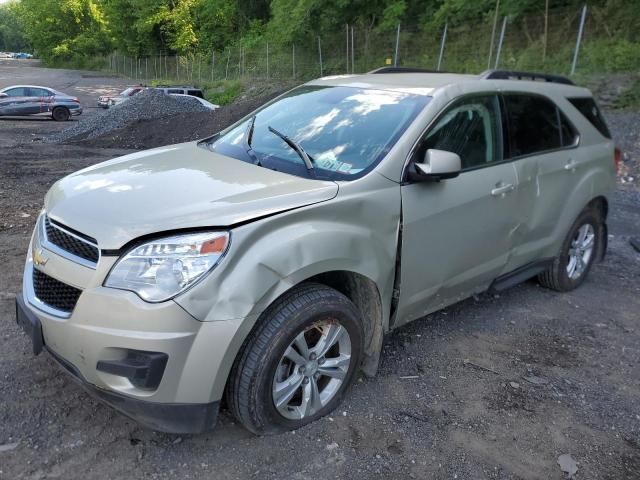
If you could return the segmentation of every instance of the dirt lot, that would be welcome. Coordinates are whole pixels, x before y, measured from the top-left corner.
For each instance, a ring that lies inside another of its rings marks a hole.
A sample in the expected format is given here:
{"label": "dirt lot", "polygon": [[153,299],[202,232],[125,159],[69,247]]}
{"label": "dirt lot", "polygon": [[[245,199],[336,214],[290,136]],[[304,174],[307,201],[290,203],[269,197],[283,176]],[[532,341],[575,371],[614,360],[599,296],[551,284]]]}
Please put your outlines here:
{"label": "dirt lot", "polygon": [[[606,260],[595,267],[585,285],[571,294],[556,294],[529,282],[499,294],[475,297],[394,332],[386,341],[380,373],[375,379],[359,379],[335,414],[295,432],[268,438],[252,437],[223,412],[215,432],[193,437],[161,434],[148,431],[90,398],[44,354],[33,358],[28,341],[14,322],[14,297],[21,288],[21,275],[28,239],[45,192],[56,179],[79,168],[119,155],[126,151],[84,146],[45,145],[32,140],[62,127],[49,120],[0,120],[0,469],[0,479],[135,479],[139,478],[382,479],[418,478],[455,479],[566,479],[557,462],[559,455],[570,454],[578,463],[577,479],[639,480],[640,471],[640,256],[628,243],[629,236],[640,236],[640,193],[630,188],[618,192],[611,208],[609,250]],[[83,77],[81,72],[52,71],[0,63],[0,86],[13,82],[44,83],[89,97],[123,83],[116,79]]]}

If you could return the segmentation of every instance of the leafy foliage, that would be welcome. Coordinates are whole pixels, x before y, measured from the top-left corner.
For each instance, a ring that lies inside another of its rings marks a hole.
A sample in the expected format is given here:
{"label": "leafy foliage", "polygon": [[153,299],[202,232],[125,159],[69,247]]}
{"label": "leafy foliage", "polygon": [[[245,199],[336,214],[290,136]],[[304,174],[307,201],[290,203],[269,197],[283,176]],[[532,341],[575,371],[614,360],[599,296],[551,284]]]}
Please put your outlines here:
{"label": "leafy foliage", "polygon": [[28,45],[25,38],[19,22],[18,12],[16,10],[16,3],[0,4],[0,51],[20,52],[28,49]]}
{"label": "leafy foliage", "polygon": [[74,59],[80,59],[85,56],[108,53],[112,46],[112,38],[107,27],[107,22],[101,6],[93,0],[23,0],[15,5],[15,9],[26,37],[34,49],[43,59],[52,62]]}
{"label": "leafy foliage", "polygon": [[[445,23],[454,28],[459,37],[451,36],[447,47],[450,52],[460,43],[489,42],[478,38],[473,26],[480,22],[490,24],[496,13],[500,17],[508,15],[512,22],[529,15],[544,17],[547,3],[551,9],[565,8],[576,13],[584,1],[589,3],[590,16],[601,28],[595,41],[585,46],[584,60],[586,65],[603,65],[610,71],[637,69],[640,38],[640,14],[634,2],[626,0],[477,0],[13,0],[18,2],[0,7],[0,48],[15,51],[28,44],[44,60],[51,63],[88,61],[89,57],[95,57],[115,51],[130,57],[158,54],[210,58],[213,51],[221,52],[237,46],[262,48],[267,41],[276,48],[298,44],[312,44],[317,36],[334,37],[336,46],[344,40],[345,25],[352,25],[365,39],[364,51],[385,49],[379,54],[388,57],[388,47],[369,42],[376,35],[391,35],[399,23],[403,31],[425,36],[428,45],[436,42]],[[545,67],[553,68],[556,63],[566,65],[572,41],[564,38],[562,45],[567,51],[557,52],[540,43],[542,35],[532,36],[524,30],[529,44],[517,48],[505,47],[505,64],[514,67],[533,64],[540,58],[546,58]],[[565,26],[558,25],[557,31],[574,31],[576,18],[570,16]],[[416,63],[433,62],[433,58],[415,58]],[[479,59],[474,65],[487,62]],[[416,44],[415,52],[423,50]]]}

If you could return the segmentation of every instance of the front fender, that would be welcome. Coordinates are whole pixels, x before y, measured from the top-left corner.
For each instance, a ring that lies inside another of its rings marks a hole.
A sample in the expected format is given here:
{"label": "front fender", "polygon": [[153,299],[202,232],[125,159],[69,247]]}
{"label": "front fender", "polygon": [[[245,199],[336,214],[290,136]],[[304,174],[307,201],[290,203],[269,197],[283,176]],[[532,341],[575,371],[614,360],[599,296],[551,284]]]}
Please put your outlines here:
{"label": "front fender", "polygon": [[238,319],[261,313],[273,300],[293,286],[315,275],[336,270],[349,271],[365,276],[376,284],[387,313],[392,291],[400,215],[400,186],[377,175],[366,186],[352,185],[341,187],[341,193],[332,200],[289,211],[244,225],[232,230],[230,250],[217,268],[190,290],[176,298],[176,302],[197,319],[201,321],[222,321]]}
{"label": "front fender", "polygon": [[211,400],[217,400],[221,397],[231,367],[247,336],[264,310],[286,291],[306,280],[320,274],[335,271],[346,271],[362,275],[374,283],[380,296],[383,330],[387,330],[396,262],[396,251],[400,218],[400,190],[398,185],[378,175],[366,188],[351,187],[333,200],[286,212],[233,229],[230,250],[219,266],[201,282],[174,300],[195,318],[206,323],[197,341],[200,346],[197,364],[207,357],[211,381]]}

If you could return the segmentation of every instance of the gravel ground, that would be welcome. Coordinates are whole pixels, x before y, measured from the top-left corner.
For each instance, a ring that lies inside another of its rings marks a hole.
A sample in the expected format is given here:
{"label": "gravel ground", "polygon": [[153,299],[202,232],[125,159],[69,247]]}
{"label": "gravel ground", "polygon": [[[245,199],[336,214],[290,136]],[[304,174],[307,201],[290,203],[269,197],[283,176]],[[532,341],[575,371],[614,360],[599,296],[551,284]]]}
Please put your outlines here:
{"label": "gravel ground", "polygon": [[160,91],[149,89],[138,94],[121,104],[114,106],[87,120],[79,122],[67,129],[44,138],[45,143],[64,143],[91,139],[110,134],[112,132],[126,127],[131,123],[151,119],[161,119],[184,113],[209,112],[211,111],[194,98],[167,95]]}
{"label": "gravel ground", "polygon": [[147,118],[134,121],[119,129],[108,132],[99,136],[81,140],[71,139],[71,142],[92,147],[113,147],[137,149],[147,149],[169,144],[186,142],[204,138],[225,128],[281,93],[282,92],[274,92],[220,107],[214,111],[180,113],[172,116],[163,115],[159,118]]}
{"label": "gravel ground", "polygon": [[[564,479],[557,459],[568,454],[578,463],[575,479],[639,480],[640,474],[640,256],[628,243],[630,236],[640,236],[640,193],[628,182],[615,195],[609,218],[609,252],[604,262],[596,265],[582,288],[564,295],[546,290],[531,281],[495,295],[486,294],[470,299],[397,330],[386,338],[379,376],[359,379],[334,414],[292,433],[271,437],[254,437],[241,428],[223,410],[216,431],[198,436],[175,436],[150,432],[90,398],[45,354],[33,358],[28,340],[15,324],[13,301],[20,288],[24,254],[44,193],[56,179],[75,170],[126,152],[83,145],[50,145],[30,140],[59,129],[55,122],[2,121],[0,143],[0,325],[0,479],[206,479],[403,479]],[[617,138],[626,137],[625,131],[638,131],[640,114],[611,121]],[[637,141],[629,140],[630,159],[640,158]]]}

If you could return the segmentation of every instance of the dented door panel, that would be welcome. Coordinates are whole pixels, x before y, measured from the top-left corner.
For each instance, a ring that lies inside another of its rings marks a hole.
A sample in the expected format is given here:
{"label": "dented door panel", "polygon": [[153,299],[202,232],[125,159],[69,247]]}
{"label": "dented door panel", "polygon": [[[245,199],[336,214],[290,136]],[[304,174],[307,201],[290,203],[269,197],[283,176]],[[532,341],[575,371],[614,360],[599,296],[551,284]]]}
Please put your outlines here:
{"label": "dented door panel", "polygon": [[[459,177],[435,183],[416,183],[402,187],[403,223],[400,298],[398,317],[399,324],[418,318],[487,288],[493,279],[502,274],[508,262],[514,234],[518,226],[513,197],[518,188],[515,167],[510,163],[502,163],[489,167],[462,173]],[[511,185],[513,189],[502,188]]]}

